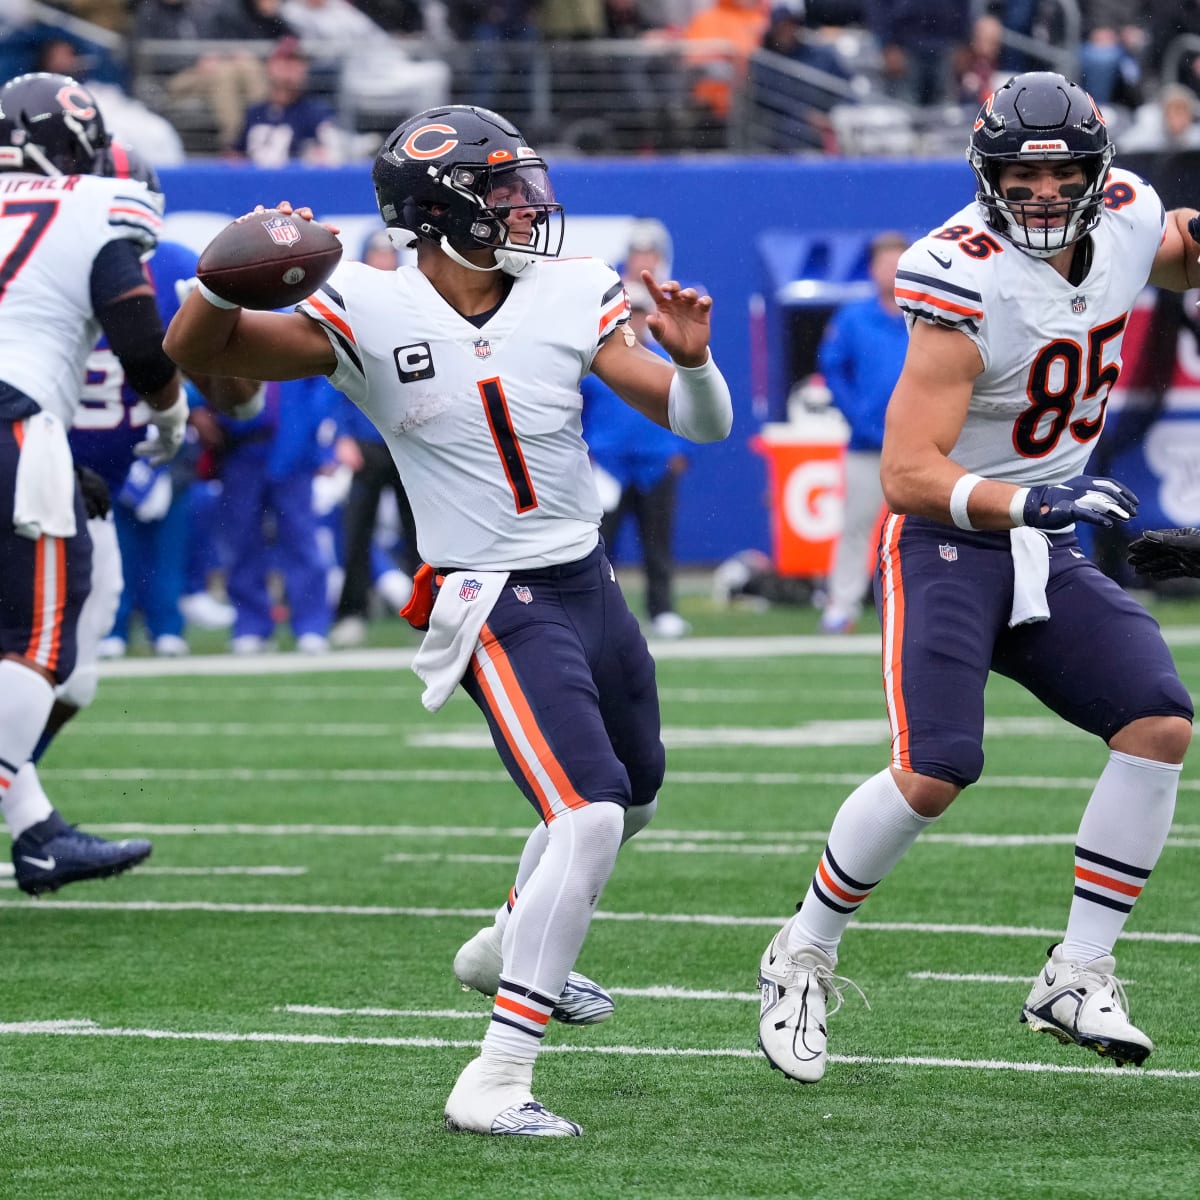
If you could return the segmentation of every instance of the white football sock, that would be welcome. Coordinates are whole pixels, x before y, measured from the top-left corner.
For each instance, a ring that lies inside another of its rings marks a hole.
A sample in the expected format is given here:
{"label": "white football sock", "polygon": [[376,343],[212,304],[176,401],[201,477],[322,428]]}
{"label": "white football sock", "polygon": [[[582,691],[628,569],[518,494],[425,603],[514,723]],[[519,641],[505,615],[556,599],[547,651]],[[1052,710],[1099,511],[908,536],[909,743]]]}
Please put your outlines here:
{"label": "white football sock", "polygon": [[19,770],[7,792],[0,800],[0,808],[11,835],[14,840],[28,829],[49,817],[55,811],[40,783],[35,764],[28,760]]}
{"label": "white football sock", "polygon": [[1111,953],[1134,904],[1158,860],[1171,828],[1181,767],[1112,751],[1084,812],[1076,840],[1074,893],[1062,948],[1063,956],[1080,964]]}
{"label": "white football sock", "polygon": [[530,1061],[536,1056],[545,1026],[579,954],[595,908],[615,862],[623,827],[623,809],[609,802],[595,802],[558,817],[548,826],[547,846],[511,914],[503,939],[503,968],[492,1019],[484,1039],[484,1051]]}
{"label": "white football sock", "polygon": [[788,948],[794,952],[807,945],[814,945],[836,960],[838,944],[847,925],[867,897],[901,859],[922,831],[936,819],[919,816],[905,799],[888,768],[862,783],[844,802],[835,817],[823,855],[795,922],[789,931]]}
{"label": "white football sock", "polygon": [[20,768],[29,760],[41,736],[53,706],[55,693],[52,685],[37,672],[10,659],[0,660],[0,797],[7,797]]}

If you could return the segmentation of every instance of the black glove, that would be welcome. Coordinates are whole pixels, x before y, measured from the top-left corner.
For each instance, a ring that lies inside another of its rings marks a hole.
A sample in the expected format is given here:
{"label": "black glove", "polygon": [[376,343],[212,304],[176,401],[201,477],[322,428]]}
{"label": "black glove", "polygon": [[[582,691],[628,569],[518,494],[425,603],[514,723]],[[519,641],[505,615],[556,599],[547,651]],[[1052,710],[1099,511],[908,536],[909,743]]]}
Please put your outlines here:
{"label": "black glove", "polygon": [[1159,580],[1187,577],[1200,577],[1200,528],[1190,527],[1146,531],[1129,545],[1128,561],[1138,572]]}
{"label": "black glove", "polygon": [[1189,234],[1195,242],[1200,243],[1200,214],[1189,219],[1187,227]]}
{"label": "black glove", "polygon": [[93,470],[84,466],[76,464],[75,469],[88,520],[106,518],[111,508],[111,499],[108,486],[103,477]]}
{"label": "black glove", "polygon": [[[1024,521],[1027,526],[1049,530],[1061,529],[1077,521],[1109,527],[1115,521],[1126,521],[1136,514],[1139,500],[1131,491],[1115,480],[1099,476],[1081,475],[1061,483],[1030,488],[1024,504]],[[1047,512],[1041,512],[1043,506],[1049,507]]]}

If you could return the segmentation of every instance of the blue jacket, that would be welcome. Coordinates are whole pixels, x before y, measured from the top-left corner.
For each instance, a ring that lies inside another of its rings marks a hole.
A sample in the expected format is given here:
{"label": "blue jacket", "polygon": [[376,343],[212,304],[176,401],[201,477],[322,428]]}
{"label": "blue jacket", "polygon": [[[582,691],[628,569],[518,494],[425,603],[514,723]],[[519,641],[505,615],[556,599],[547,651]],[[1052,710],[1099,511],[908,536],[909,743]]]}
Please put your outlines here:
{"label": "blue jacket", "polygon": [[834,314],[826,328],[818,353],[818,366],[832,394],[832,401],[846,419],[850,428],[849,450],[879,450],[882,446],[886,408],[903,364],[908,344],[907,327],[902,313],[886,311],[877,297],[846,305]]}

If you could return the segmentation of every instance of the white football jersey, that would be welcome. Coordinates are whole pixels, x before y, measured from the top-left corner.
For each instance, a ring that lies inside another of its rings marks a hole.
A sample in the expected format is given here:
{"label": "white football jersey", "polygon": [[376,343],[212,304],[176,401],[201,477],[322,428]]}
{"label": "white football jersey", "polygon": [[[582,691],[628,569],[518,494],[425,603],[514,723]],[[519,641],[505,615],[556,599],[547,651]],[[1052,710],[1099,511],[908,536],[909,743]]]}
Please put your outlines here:
{"label": "white football jersey", "polygon": [[363,410],[386,439],[412,504],[421,557],[432,566],[508,570],[558,564],[581,558],[596,546],[601,511],[582,435],[580,383],[602,343],[629,315],[628,303],[618,274],[597,258],[542,260],[515,278],[507,299],[480,329],[453,309],[414,265],[387,273],[358,263],[342,264],[326,285],[299,306],[324,326],[339,360],[330,381]]}
{"label": "white football jersey", "polygon": [[1147,182],[1128,172],[1112,169],[1105,189],[1102,216],[1090,235],[1094,245],[1092,264],[1082,283],[1074,286],[1046,262],[1025,253],[988,226],[984,207],[974,202],[909,248],[900,260],[894,294],[908,321],[924,320],[959,329],[977,344],[985,369],[975,382],[964,427],[949,457],[971,473],[1025,485],[1063,481],[1082,472],[1102,430],[1108,396],[1120,373],[1123,334],[1134,302],[1144,287],[1164,234],[1165,214],[1159,197]]}
{"label": "white football jersey", "polygon": [[93,309],[90,284],[93,261],[106,242],[133,239],[142,255],[155,246],[162,222],[160,201],[140,181],[86,176],[49,177],[22,173],[0,173],[0,379],[20,390],[70,427],[80,399],[87,359],[101,332]]}

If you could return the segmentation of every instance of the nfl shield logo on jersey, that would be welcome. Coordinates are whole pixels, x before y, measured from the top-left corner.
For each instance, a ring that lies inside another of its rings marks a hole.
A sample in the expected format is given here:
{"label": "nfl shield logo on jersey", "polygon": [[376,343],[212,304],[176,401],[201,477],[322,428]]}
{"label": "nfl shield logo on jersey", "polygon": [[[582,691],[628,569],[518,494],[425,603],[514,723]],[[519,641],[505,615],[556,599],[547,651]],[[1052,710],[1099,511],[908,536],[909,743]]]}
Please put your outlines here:
{"label": "nfl shield logo on jersey", "polygon": [[483,360],[491,356],[492,350],[488,339],[480,337],[473,343],[475,356]]}
{"label": "nfl shield logo on jersey", "polygon": [[955,546],[948,544],[939,544],[939,553],[942,559],[948,562],[957,562],[958,552]]}
{"label": "nfl shield logo on jersey", "polygon": [[531,591],[526,585],[514,585],[513,590],[514,594],[518,601],[527,605],[531,603],[533,598]]}
{"label": "nfl shield logo on jersey", "polygon": [[1071,298],[1071,307],[1074,314],[1081,314],[1085,312],[1087,307],[1086,298],[1082,295],[1077,295]]}
{"label": "nfl shield logo on jersey", "polygon": [[459,591],[459,598],[465,602],[470,602],[476,599],[480,592],[482,584],[479,580],[469,578],[463,581]]}
{"label": "nfl shield logo on jersey", "polygon": [[276,244],[287,246],[300,240],[300,232],[292,219],[287,216],[280,216],[271,218],[261,223]]}

